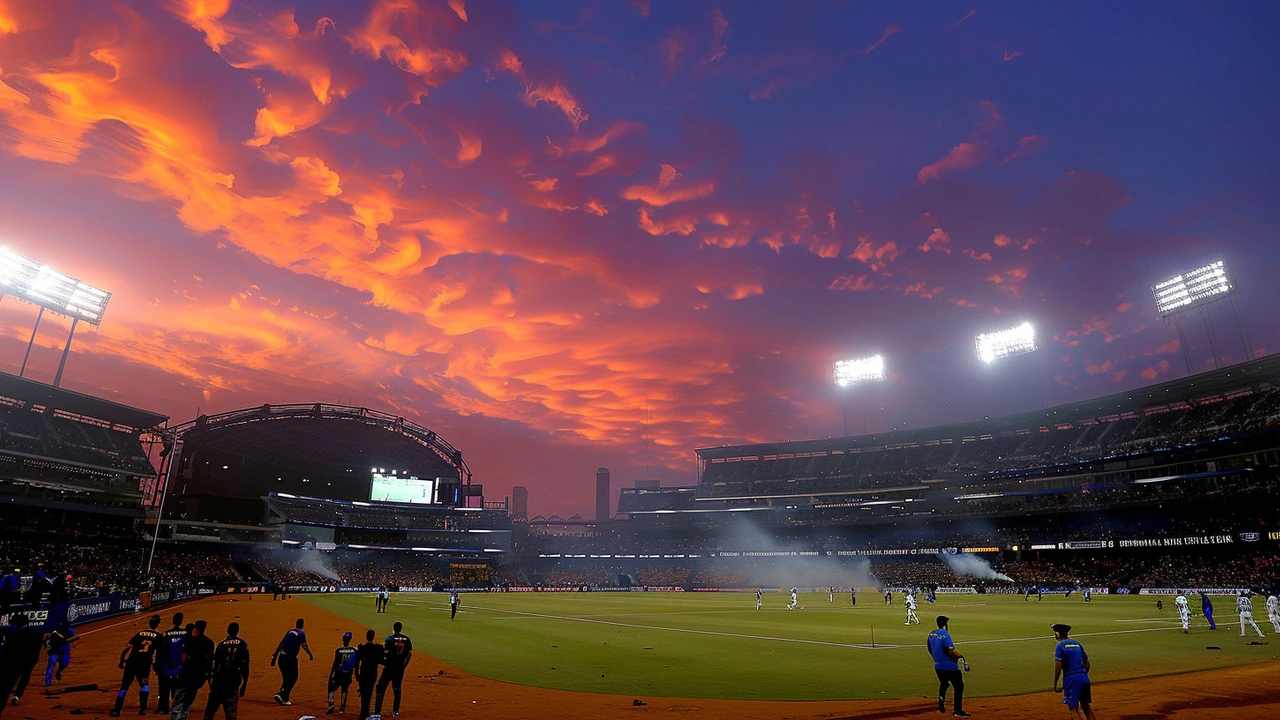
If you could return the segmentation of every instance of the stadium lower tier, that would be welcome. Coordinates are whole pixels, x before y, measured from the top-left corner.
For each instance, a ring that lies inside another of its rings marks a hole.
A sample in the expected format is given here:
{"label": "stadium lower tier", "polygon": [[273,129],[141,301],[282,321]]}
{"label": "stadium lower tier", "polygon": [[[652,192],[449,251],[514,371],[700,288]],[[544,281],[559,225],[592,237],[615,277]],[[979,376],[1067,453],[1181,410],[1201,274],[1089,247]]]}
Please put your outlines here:
{"label": "stadium lower tier", "polygon": [[24,597],[40,573],[51,580],[67,576],[68,593],[74,597],[144,589],[214,587],[239,585],[344,588],[420,588],[464,585],[482,588],[529,586],[586,588],[677,587],[685,590],[800,587],[912,588],[967,587],[979,592],[1014,592],[1032,586],[1049,591],[1088,587],[1128,593],[1153,588],[1244,588],[1271,593],[1280,587],[1280,554],[1275,541],[1219,546],[1069,550],[1008,551],[978,554],[941,554],[876,557],[775,552],[746,556],[647,558],[507,558],[502,561],[459,558],[400,551],[333,551],[244,547],[228,550],[201,545],[160,545],[148,573],[149,546],[105,540],[88,543],[47,538],[0,540],[0,559],[6,575],[18,574]]}

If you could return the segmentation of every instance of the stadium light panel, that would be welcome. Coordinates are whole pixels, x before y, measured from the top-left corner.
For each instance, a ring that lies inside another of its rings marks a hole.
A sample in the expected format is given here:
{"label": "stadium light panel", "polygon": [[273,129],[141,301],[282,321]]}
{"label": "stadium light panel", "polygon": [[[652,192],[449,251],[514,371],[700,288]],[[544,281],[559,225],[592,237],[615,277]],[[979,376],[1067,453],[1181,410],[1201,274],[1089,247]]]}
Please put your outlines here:
{"label": "stadium light panel", "polygon": [[834,365],[835,383],[841,387],[845,387],[851,384],[868,381],[881,381],[885,379],[885,363],[881,354],[859,359],[837,361]]}
{"label": "stadium light panel", "polygon": [[1225,263],[1221,260],[1179,275],[1157,284],[1151,288],[1156,300],[1158,313],[1163,317],[1197,307],[1229,294],[1235,289]]}
{"label": "stadium light panel", "polygon": [[1028,322],[1019,326],[996,332],[976,335],[975,339],[978,357],[984,362],[991,363],[999,359],[1030,353],[1037,350],[1034,326]]}
{"label": "stadium light panel", "polygon": [[95,326],[99,325],[111,297],[110,293],[67,276],[4,247],[0,247],[0,293],[9,294],[54,312],[87,322]]}

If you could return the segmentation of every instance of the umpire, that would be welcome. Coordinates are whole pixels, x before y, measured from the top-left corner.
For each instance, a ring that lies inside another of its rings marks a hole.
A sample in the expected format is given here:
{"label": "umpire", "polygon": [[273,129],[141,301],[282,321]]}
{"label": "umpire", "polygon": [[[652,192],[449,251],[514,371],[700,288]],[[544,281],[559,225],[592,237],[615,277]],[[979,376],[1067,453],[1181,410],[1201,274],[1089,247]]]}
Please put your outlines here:
{"label": "umpire", "polygon": [[959,718],[971,716],[963,710],[963,695],[964,683],[958,660],[964,664],[964,669],[968,670],[969,666],[963,655],[956,649],[948,630],[949,618],[941,615],[936,618],[938,628],[930,633],[927,640],[927,648],[934,661],[935,671],[940,683],[938,694],[938,713],[946,713],[945,698],[949,686],[954,688],[953,716]]}

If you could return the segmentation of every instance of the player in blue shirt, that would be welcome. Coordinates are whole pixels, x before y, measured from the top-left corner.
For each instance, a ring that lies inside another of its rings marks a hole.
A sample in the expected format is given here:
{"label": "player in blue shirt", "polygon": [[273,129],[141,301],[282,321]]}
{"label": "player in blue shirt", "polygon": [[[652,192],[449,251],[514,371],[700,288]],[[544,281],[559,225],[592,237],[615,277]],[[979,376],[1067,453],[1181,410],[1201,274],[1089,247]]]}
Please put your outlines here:
{"label": "player in blue shirt", "polygon": [[938,629],[931,632],[927,640],[927,648],[934,661],[935,671],[940,683],[938,694],[938,711],[945,714],[945,697],[949,686],[954,687],[953,716],[959,718],[971,716],[963,710],[963,678],[958,661],[963,663],[965,671],[969,670],[969,666],[963,655],[956,649],[948,630],[949,618],[941,615],[936,618]]}
{"label": "player in blue shirt", "polygon": [[1051,626],[1059,642],[1054,652],[1055,672],[1053,687],[1054,692],[1058,692],[1058,681],[1061,676],[1064,701],[1074,719],[1097,720],[1091,708],[1091,684],[1088,675],[1090,664],[1087,654],[1079,642],[1069,637],[1071,626],[1063,624],[1055,624]]}
{"label": "player in blue shirt", "polygon": [[45,677],[45,687],[51,686],[54,679],[61,680],[63,671],[70,665],[70,645],[79,639],[76,633],[67,620],[63,619],[59,626],[46,635],[46,645],[48,649],[48,662]]}
{"label": "player in blue shirt", "polygon": [[185,640],[189,633],[183,626],[184,614],[179,612],[173,615],[171,628],[161,635],[156,653],[155,666],[157,674],[159,689],[156,712],[160,714],[170,713],[170,703],[178,684],[178,677],[181,671]]}
{"label": "player in blue shirt", "polygon": [[1213,606],[1207,594],[1202,592],[1201,594],[1202,602],[1202,613],[1209,624],[1211,630],[1216,630],[1216,624],[1213,617]]}
{"label": "player in blue shirt", "polygon": [[311,660],[315,659],[307,644],[303,618],[298,618],[294,628],[287,631],[272,655],[271,664],[279,666],[282,678],[282,685],[280,689],[272,698],[279,704],[285,706],[291,705],[290,698],[291,691],[298,681],[298,649],[305,650]]}

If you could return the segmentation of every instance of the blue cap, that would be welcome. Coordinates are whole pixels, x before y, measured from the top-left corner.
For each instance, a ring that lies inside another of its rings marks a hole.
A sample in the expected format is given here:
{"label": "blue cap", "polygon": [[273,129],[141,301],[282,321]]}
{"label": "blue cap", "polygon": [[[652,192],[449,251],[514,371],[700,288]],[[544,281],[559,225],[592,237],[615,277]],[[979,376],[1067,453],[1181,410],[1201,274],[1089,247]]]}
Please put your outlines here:
{"label": "blue cap", "polygon": [[352,639],[353,635],[350,631],[343,633],[343,639],[344,641],[348,641]]}

